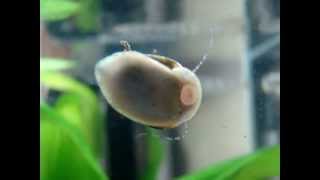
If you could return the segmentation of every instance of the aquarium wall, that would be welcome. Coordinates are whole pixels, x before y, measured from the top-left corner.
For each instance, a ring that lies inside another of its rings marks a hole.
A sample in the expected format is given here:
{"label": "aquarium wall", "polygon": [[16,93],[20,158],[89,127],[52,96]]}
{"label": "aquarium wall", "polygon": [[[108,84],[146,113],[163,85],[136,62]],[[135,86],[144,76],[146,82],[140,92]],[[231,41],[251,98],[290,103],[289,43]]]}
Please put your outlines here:
{"label": "aquarium wall", "polygon": [[197,22],[197,35],[190,37],[187,42],[180,45],[186,50],[182,53],[196,63],[207,48],[210,35],[207,31],[212,27],[214,29],[213,38],[213,46],[208,52],[208,60],[202,69],[199,70],[199,75],[204,85],[207,89],[203,103],[194,121],[190,121],[190,131],[188,138],[184,139],[182,143],[187,154],[189,164],[188,171],[199,169],[208,165],[226,158],[246,153],[253,150],[253,143],[252,122],[250,102],[250,89],[248,85],[249,81],[246,74],[247,64],[245,55],[246,47],[246,33],[245,29],[246,17],[245,12],[246,8],[243,1],[229,1],[203,1],[200,3],[193,1],[185,1],[184,7],[184,22]]}
{"label": "aquarium wall", "polygon": [[[280,111],[280,1],[254,0],[204,0],[200,1],[186,0],[82,0],[78,1],[64,0],[40,0],[40,43],[40,77],[41,175],[42,179],[115,179],[149,180],[190,179],[253,179],[276,177],[280,175],[279,133]],[[119,42],[124,40],[129,43],[132,50],[147,54],[154,54],[170,58],[194,72],[201,84],[202,99],[199,109],[190,120],[176,128],[166,129],[151,127],[137,121],[126,114],[120,112],[104,95],[95,75],[96,64],[113,53],[127,51]]]}

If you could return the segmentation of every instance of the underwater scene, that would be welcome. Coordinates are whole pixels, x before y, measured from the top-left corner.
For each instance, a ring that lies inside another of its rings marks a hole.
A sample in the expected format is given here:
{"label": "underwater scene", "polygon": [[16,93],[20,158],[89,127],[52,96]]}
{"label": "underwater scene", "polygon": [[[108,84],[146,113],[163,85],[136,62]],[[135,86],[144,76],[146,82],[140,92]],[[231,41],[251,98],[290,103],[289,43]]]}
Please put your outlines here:
{"label": "underwater scene", "polygon": [[280,179],[280,0],[111,0],[40,0],[40,180],[271,180]]}

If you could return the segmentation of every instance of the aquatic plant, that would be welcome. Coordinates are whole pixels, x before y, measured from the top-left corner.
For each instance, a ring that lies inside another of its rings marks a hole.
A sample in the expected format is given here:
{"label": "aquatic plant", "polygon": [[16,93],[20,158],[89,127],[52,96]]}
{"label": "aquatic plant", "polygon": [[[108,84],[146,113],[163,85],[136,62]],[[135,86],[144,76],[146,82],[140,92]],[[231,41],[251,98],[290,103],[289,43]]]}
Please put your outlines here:
{"label": "aquatic plant", "polygon": [[48,104],[42,99],[40,106],[40,149],[41,179],[47,179],[45,180],[56,179],[107,179],[100,164],[99,164],[103,157],[103,114],[96,95],[86,86],[70,77],[58,71],[72,66],[71,63],[61,60],[47,58],[46,60],[41,60],[40,71],[40,82],[50,89],[57,90],[62,92],[53,105]]}
{"label": "aquatic plant", "polygon": [[42,21],[50,22],[68,20],[72,19],[72,21],[79,31],[84,32],[95,32],[99,27],[99,16],[101,12],[100,5],[100,0],[80,0],[76,1],[72,0],[40,0],[40,16]]}
{"label": "aquatic plant", "polygon": [[259,180],[268,178],[272,177],[276,177],[280,176],[280,145],[275,145],[275,146],[264,148],[252,153],[228,160],[223,161],[209,167],[203,169],[178,178],[175,180]]}

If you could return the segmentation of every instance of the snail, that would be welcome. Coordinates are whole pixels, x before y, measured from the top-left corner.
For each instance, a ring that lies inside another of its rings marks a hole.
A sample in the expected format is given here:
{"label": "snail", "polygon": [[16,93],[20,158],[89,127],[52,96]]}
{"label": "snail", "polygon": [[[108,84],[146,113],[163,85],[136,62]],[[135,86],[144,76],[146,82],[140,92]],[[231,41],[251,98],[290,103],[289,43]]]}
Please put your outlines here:
{"label": "snail", "polygon": [[202,97],[202,90],[200,81],[194,71],[190,70],[171,58],[155,54],[145,54],[131,49],[130,44],[126,41],[120,41],[121,45],[124,46],[124,50],[110,55],[99,61],[95,67],[95,76],[99,87],[103,95],[111,107],[124,116],[136,122],[153,128],[164,129],[168,129],[175,128],[193,118],[200,106]]}

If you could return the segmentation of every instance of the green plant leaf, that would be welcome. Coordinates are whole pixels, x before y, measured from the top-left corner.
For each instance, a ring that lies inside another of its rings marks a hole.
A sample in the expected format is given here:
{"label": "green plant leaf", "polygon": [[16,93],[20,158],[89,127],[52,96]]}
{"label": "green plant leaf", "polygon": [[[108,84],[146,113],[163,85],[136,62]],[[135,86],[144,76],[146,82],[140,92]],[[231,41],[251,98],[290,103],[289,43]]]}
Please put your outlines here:
{"label": "green plant leaf", "polygon": [[78,81],[62,73],[55,72],[58,68],[65,67],[66,64],[52,63],[54,67],[50,66],[53,71],[42,71],[40,78],[41,83],[48,87],[48,88],[64,92],[65,93],[59,97],[55,105],[55,109],[60,113],[67,117],[69,121],[75,125],[80,128],[86,139],[91,146],[93,151],[98,158],[102,157],[104,131],[103,114],[101,107],[97,98],[94,92],[90,88]]}
{"label": "green plant leaf", "polygon": [[42,180],[58,180],[56,179],[73,180],[75,179],[80,180],[106,180],[109,178],[104,173],[98,162],[93,156],[88,145],[85,141],[79,129],[70,123],[62,116],[49,106],[42,102],[40,106],[40,175]]}
{"label": "green plant leaf", "polygon": [[272,177],[279,176],[280,174],[280,146],[276,146],[272,148],[268,148],[258,152],[256,154],[252,155],[252,158],[246,162],[247,163],[240,168],[242,169],[237,170],[237,172],[232,175],[232,179],[237,180],[256,179],[260,179],[268,177]]}
{"label": "green plant leaf", "polygon": [[57,58],[41,58],[40,61],[40,72],[44,72],[57,71],[68,69],[74,67],[75,63],[70,60],[61,59]]}
{"label": "green plant leaf", "polygon": [[[98,100],[95,94],[90,88],[78,81],[62,73],[56,72],[42,72],[40,76],[40,82],[44,84],[48,88],[60,91],[67,93],[73,93],[78,95],[81,99],[81,103],[85,104],[85,105],[88,110],[88,111],[97,112],[100,114],[99,105]],[[74,94],[73,97],[75,97]]]}
{"label": "green plant leaf", "polygon": [[80,94],[82,97],[91,102],[90,99],[95,99],[95,95],[91,92],[89,88],[78,81],[74,79],[69,76],[59,72],[42,72],[40,75],[40,82],[44,84],[48,88],[60,91],[69,92],[74,92]]}
{"label": "green plant leaf", "polygon": [[280,175],[280,148],[278,144],[276,146],[268,148],[263,149],[253,153],[235,159],[224,161],[220,163],[203,170],[201,170],[192,174],[177,178],[179,180],[213,180],[211,179],[220,180],[259,180],[268,177],[274,177]]}
{"label": "green plant leaf", "polygon": [[87,32],[94,32],[98,30],[99,26],[99,15],[101,6],[100,5],[100,0],[80,0],[79,2],[81,5],[79,9],[79,12],[75,18],[75,23],[79,30],[86,33]]}
{"label": "green plant leaf", "polygon": [[67,93],[74,93],[80,96],[82,102],[80,103],[84,103],[88,111],[98,112],[96,113],[101,114],[99,111],[100,106],[99,105],[98,100],[95,94],[90,88],[78,81],[64,74],[57,72],[45,72],[40,74],[40,82],[50,89],[52,89],[60,91]]}
{"label": "green plant leaf", "polygon": [[160,167],[162,161],[164,156],[164,146],[161,141],[160,137],[156,137],[152,136],[152,130],[148,128],[147,129],[147,164],[144,172],[142,174],[141,173],[140,180],[156,180]]}
{"label": "green plant leaf", "polygon": [[40,0],[40,16],[42,20],[47,21],[56,21],[65,19],[73,15],[75,15],[79,9],[80,6],[79,5],[77,2],[69,0]]}
{"label": "green plant leaf", "polygon": [[55,110],[61,114],[68,119],[68,121],[79,128],[86,139],[95,155],[99,159],[101,159],[103,155],[103,145],[104,141],[103,140],[105,136],[104,130],[103,115],[102,111],[96,99],[89,99],[93,102],[91,106],[87,106],[89,102],[85,99],[82,99],[79,94],[72,92],[68,92],[70,93],[65,93],[59,97],[55,105]]}

